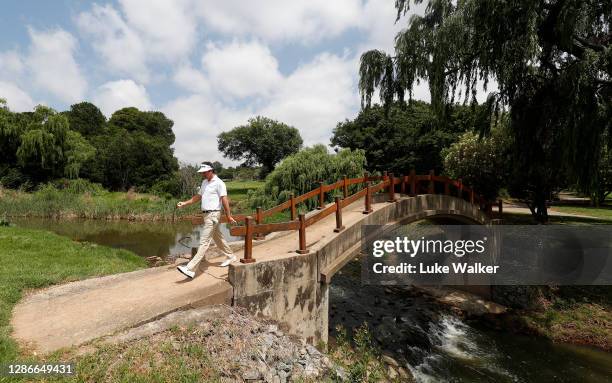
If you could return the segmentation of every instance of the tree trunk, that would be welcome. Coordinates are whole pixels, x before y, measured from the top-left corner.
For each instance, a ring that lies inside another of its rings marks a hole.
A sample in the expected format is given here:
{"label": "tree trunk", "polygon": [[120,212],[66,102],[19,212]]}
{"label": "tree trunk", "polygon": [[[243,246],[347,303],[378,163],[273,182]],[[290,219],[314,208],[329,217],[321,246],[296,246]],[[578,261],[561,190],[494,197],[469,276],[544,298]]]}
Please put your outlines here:
{"label": "tree trunk", "polygon": [[543,224],[548,222],[548,218],[546,202],[546,193],[542,191],[536,191],[533,199],[528,205],[534,219],[539,223]]}

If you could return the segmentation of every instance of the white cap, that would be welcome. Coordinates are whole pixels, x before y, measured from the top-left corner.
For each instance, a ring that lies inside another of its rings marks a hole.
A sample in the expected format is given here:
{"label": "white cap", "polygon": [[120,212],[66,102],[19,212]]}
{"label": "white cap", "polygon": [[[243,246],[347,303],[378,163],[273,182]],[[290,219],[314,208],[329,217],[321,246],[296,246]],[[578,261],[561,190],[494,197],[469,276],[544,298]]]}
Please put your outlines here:
{"label": "white cap", "polygon": [[198,170],[197,172],[200,173],[206,172],[214,169],[210,166],[206,164],[201,164],[201,166]]}

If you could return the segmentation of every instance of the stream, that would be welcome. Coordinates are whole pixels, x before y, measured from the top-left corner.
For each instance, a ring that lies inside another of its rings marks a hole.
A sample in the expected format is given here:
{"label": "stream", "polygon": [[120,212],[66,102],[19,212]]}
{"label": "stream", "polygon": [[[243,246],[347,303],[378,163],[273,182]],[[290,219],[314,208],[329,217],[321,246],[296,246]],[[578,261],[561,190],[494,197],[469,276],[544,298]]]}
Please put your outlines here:
{"label": "stream", "polygon": [[342,325],[350,336],[353,329],[366,322],[371,331],[374,342],[383,350],[391,355],[413,374],[417,382],[612,382],[612,353],[581,346],[554,344],[544,339],[488,329],[476,320],[465,320],[447,307],[441,306],[428,297],[408,286],[361,286],[361,262],[354,259],[333,277],[330,287],[329,327],[331,340],[337,334],[335,326]]}

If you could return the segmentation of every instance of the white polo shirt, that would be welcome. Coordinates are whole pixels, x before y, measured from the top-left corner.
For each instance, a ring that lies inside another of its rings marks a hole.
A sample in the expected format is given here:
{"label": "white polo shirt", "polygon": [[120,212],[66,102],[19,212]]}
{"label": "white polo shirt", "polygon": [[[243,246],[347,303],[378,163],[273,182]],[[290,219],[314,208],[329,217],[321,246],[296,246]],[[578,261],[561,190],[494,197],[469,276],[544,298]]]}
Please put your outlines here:
{"label": "white polo shirt", "polygon": [[201,210],[221,210],[222,205],[220,200],[222,196],[227,196],[227,192],[225,183],[216,175],[213,175],[212,179],[209,181],[205,179],[202,183],[200,188],[201,202]]}

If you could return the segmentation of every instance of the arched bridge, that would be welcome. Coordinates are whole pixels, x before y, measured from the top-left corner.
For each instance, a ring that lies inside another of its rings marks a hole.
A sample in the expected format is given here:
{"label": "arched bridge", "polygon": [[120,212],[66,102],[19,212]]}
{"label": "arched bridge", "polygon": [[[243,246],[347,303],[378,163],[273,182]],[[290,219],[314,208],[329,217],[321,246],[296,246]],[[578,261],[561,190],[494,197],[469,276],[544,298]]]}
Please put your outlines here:
{"label": "arched bridge", "polygon": [[[414,222],[425,218],[440,217],[470,224],[489,224],[492,217],[492,204],[459,181],[432,174],[417,176],[414,172],[407,176],[395,177],[391,174],[381,176],[344,179],[330,185],[321,184],[318,188],[301,196],[291,198],[284,203],[266,211],[258,209],[253,217],[239,217],[247,224],[230,229],[233,235],[245,236],[244,254],[240,264],[235,264],[230,267],[228,279],[233,288],[233,304],[245,307],[254,314],[266,316],[286,324],[291,332],[313,343],[327,341],[328,317],[328,285],[334,274],[361,250],[362,225],[382,225]],[[304,214],[296,214],[296,205],[312,198],[317,198],[318,204],[317,210]],[[288,222],[274,223],[265,223],[265,218],[285,209],[290,210],[292,219]],[[282,236],[259,243],[253,239],[272,232],[283,232]],[[333,203],[325,204],[325,196],[335,191],[343,197],[336,196]]]}

